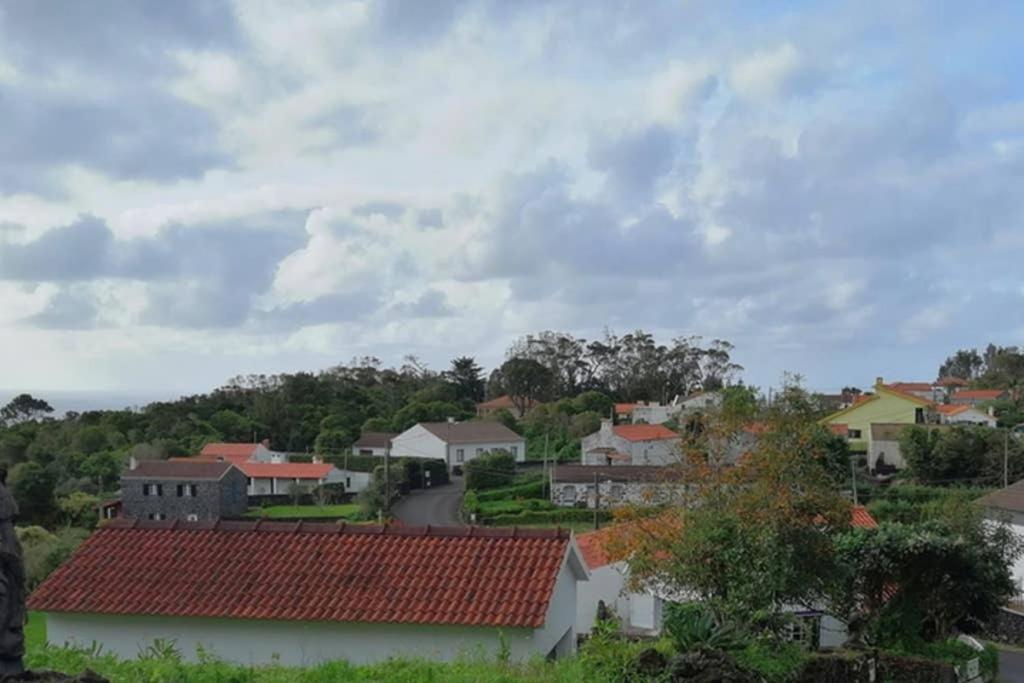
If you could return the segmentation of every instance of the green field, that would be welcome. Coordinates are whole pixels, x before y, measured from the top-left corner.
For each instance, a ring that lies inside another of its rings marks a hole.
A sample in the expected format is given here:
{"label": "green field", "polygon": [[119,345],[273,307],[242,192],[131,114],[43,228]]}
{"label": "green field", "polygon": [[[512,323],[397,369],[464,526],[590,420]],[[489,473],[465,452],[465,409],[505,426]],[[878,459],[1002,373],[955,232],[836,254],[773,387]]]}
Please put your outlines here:
{"label": "green field", "polygon": [[252,508],[246,513],[246,517],[275,519],[280,520],[295,519],[324,518],[328,519],[339,518],[354,520],[360,516],[360,507],[357,503],[318,506],[316,505],[282,506],[271,506],[259,508]]}
{"label": "green field", "polygon": [[44,645],[46,640],[46,624],[45,617],[42,613],[34,612],[29,612],[28,618],[29,620],[25,630],[26,649]]}

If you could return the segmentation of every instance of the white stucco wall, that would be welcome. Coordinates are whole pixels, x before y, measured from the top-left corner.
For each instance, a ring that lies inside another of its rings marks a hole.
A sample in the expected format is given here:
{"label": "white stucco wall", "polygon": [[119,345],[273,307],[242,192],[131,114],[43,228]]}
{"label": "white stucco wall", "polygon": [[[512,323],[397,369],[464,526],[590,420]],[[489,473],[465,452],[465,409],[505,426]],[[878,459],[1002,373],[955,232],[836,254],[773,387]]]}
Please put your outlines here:
{"label": "white stucco wall", "polygon": [[359,493],[366,489],[369,485],[371,474],[367,472],[350,471],[344,470],[339,470],[341,475],[340,479],[345,485],[346,492]]}
{"label": "white stucco wall", "polygon": [[878,461],[880,455],[884,455],[884,462],[888,465],[901,469],[906,469],[906,462],[901,453],[898,441],[887,441],[871,439],[869,446],[868,463],[869,467],[873,469]]}
{"label": "white stucco wall", "polygon": [[415,425],[392,439],[391,456],[396,457],[412,457],[445,459],[446,453],[445,444],[442,440],[420,425]]}
{"label": "white stucco wall", "polygon": [[585,465],[609,465],[606,453],[592,452],[596,448],[610,448],[630,455],[630,461],[612,460],[610,465],[650,465],[655,466],[677,464],[681,458],[680,445],[681,439],[670,439],[646,441],[630,441],[615,434],[610,424],[605,420],[600,430],[581,438],[581,463]]}
{"label": "white stucco wall", "polygon": [[[448,446],[449,462],[452,466],[462,465],[483,453],[496,450],[505,450],[511,453],[515,447],[516,462],[523,462],[526,458],[525,450],[526,448],[524,439],[516,441],[460,444],[452,444]],[[464,460],[460,463],[457,457],[459,448],[464,450]]]}
{"label": "white stucco wall", "polygon": [[614,566],[610,564],[590,570],[590,579],[578,585],[575,629],[578,634],[588,634],[592,629],[596,621],[598,603],[603,600],[606,606],[621,617],[623,612],[619,603],[625,582],[625,576]]}
{"label": "white stucco wall", "polygon": [[[195,662],[198,646],[224,660],[243,665],[258,665],[276,662],[292,666],[306,666],[333,660],[347,660],[353,663],[372,663],[392,657],[422,657],[435,660],[451,660],[463,655],[483,653],[493,657],[500,645],[499,628],[425,625],[258,621],[254,620],[48,613],[47,618],[48,642],[57,645],[70,644],[88,647],[94,641],[110,652],[122,658],[133,659],[156,639],[173,640],[184,658]],[[527,629],[501,629],[515,659],[526,659],[534,655],[546,655],[558,640],[549,633],[538,639],[539,631]]]}

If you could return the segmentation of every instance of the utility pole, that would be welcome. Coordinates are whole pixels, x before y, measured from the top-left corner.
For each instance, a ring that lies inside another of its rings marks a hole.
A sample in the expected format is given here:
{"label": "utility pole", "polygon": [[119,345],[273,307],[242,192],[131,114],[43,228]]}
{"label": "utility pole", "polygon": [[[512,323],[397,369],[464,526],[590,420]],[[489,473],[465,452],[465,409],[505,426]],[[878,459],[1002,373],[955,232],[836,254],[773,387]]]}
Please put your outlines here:
{"label": "utility pole", "polygon": [[384,456],[384,478],[385,482],[384,491],[384,504],[383,509],[385,513],[389,513],[390,509],[390,488],[389,469],[390,447],[390,443],[385,445]]}
{"label": "utility pole", "polygon": [[1004,440],[1004,447],[1003,470],[1003,482],[1004,488],[1009,485],[1008,478],[1008,446],[1009,428],[1003,430]]}
{"label": "utility pole", "polygon": [[853,494],[853,499],[854,505],[858,505],[858,493],[857,489],[856,468],[856,463],[855,458],[851,457],[850,459],[851,467],[852,484]]}
{"label": "utility pole", "polygon": [[599,476],[596,471],[594,474],[595,500],[594,515],[594,528],[596,531],[599,527],[600,492],[599,489]]}

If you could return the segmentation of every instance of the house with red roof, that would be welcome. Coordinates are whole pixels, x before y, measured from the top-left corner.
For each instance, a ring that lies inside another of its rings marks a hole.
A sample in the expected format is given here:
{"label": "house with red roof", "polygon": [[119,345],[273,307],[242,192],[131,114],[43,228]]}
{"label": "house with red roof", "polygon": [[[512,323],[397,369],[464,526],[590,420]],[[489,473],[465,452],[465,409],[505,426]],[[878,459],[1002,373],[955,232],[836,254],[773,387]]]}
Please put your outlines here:
{"label": "house with red roof", "polygon": [[325,484],[345,484],[346,492],[359,492],[369,484],[369,474],[360,472],[346,472],[329,463],[324,463],[321,457],[315,455],[312,462],[289,462],[287,454],[269,450],[267,440],[260,444],[214,443],[205,445],[199,455],[189,458],[176,458],[171,460],[229,462],[235,465],[247,478],[247,495],[290,495],[295,485],[309,489]]}
{"label": "house with red roof", "polygon": [[505,646],[513,660],[570,655],[575,650],[577,585],[589,576],[571,533],[563,530],[406,527],[257,521],[163,522],[121,519],[105,523],[29,596],[28,608],[46,614],[47,640],[54,645],[98,646],[120,658],[135,658],[157,639],[172,642],[184,658],[195,661],[200,650],[245,667],[271,663],[305,667],[333,659],[368,664],[399,656],[451,661],[461,655],[495,656]]}
{"label": "house with red roof", "polygon": [[951,397],[950,402],[955,405],[961,405],[976,406],[982,403],[1005,399],[1009,397],[1008,391],[997,389],[959,389]]}
{"label": "house with red roof", "polygon": [[662,466],[679,463],[681,438],[678,433],[660,424],[642,424],[614,425],[610,419],[603,419],[599,431],[584,437],[581,441],[581,465],[647,465]]}
{"label": "house with red roof", "polygon": [[945,404],[936,406],[942,424],[971,424],[997,427],[997,420],[992,411],[985,411],[970,405],[960,404]]}
{"label": "house with red roof", "polygon": [[[589,633],[594,628],[599,602],[615,616],[624,632],[635,635],[659,635],[662,629],[663,607],[666,602],[686,600],[687,596],[673,595],[663,588],[655,587],[636,589],[628,585],[629,568],[626,557],[616,554],[616,545],[620,548],[630,546],[620,541],[631,533],[644,533],[643,528],[659,518],[650,518],[641,522],[629,522],[582,534],[575,538],[589,572],[589,580],[578,587],[576,629],[581,634]],[[818,610],[794,607],[791,611],[806,628],[802,630],[816,647],[838,647],[846,640],[846,627],[842,622]],[[877,528],[877,522],[864,506],[851,506],[851,527],[871,529]]]}

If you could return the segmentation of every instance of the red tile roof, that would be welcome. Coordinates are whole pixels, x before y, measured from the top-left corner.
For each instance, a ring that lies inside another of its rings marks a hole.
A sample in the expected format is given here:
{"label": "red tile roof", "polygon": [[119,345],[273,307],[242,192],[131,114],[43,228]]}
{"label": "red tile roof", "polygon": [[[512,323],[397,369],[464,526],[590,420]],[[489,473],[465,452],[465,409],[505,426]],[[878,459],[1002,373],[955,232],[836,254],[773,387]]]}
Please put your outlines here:
{"label": "red tile roof", "polygon": [[1004,390],[994,389],[989,390],[983,389],[970,390],[962,389],[955,392],[954,399],[964,399],[993,400],[1002,396],[1006,393]]}
{"label": "red tile roof", "polygon": [[615,434],[620,437],[632,442],[675,439],[679,438],[679,434],[668,428],[662,425],[656,425],[639,424],[635,425],[618,425],[613,428]]}
{"label": "red tile roof", "polygon": [[936,407],[937,412],[947,415],[956,415],[969,409],[969,406],[963,405],[941,404]]}
{"label": "red tile roof", "polygon": [[327,463],[274,463],[240,462],[235,465],[249,478],[266,478],[309,479],[317,480],[325,478],[330,471],[334,469],[334,465]]}
{"label": "red tile roof", "polygon": [[200,456],[207,459],[221,458],[233,462],[247,460],[252,456],[260,444],[250,443],[209,443],[204,446],[200,453]]}
{"label": "red tile roof", "polygon": [[889,388],[897,391],[908,392],[931,392],[933,388],[932,384],[927,382],[895,382],[888,385]]}
{"label": "red tile roof", "polygon": [[117,519],[96,530],[69,559],[34,591],[28,601],[29,608],[37,611],[305,621],[475,625],[495,627],[542,627],[570,541],[567,530],[352,526],[317,523],[254,522],[158,522]]}
{"label": "red tile roof", "polygon": [[936,382],[937,385],[946,387],[953,386],[965,386],[969,383],[965,380],[960,378],[954,377],[942,377],[944,378],[939,378]]}
{"label": "red tile roof", "polygon": [[616,403],[614,407],[616,415],[623,415],[632,413],[633,411],[638,405],[637,403]]}
{"label": "red tile roof", "polygon": [[851,510],[852,517],[851,522],[854,527],[866,528],[870,529],[879,527],[876,521],[867,509],[863,506],[853,506]]}

